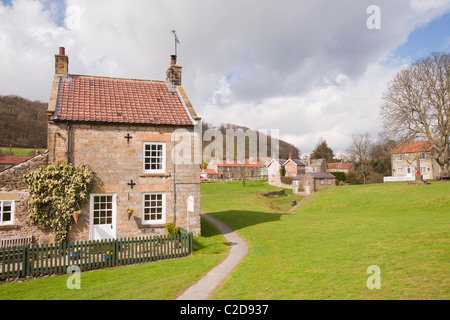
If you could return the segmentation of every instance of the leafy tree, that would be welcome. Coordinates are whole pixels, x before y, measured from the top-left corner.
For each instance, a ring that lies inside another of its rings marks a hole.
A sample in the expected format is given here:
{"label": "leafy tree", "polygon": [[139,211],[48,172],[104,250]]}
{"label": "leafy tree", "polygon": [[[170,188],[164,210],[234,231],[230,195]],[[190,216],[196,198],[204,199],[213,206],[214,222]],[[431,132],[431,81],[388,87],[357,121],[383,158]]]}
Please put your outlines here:
{"label": "leafy tree", "polygon": [[322,138],[320,138],[315,148],[311,154],[310,157],[312,159],[325,159],[326,162],[332,162],[335,157],[333,150],[329,147],[328,146],[326,140]]}

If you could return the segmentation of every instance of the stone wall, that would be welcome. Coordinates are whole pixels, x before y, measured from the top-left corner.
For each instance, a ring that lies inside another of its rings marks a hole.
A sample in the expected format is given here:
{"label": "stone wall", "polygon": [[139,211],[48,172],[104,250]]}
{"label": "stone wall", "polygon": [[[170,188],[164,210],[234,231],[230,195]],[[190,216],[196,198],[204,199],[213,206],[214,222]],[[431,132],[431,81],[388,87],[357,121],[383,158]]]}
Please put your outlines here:
{"label": "stone wall", "polygon": [[[143,193],[152,192],[164,192],[166,196],[166,222],[174,222],[176,227],[182,227],[196,235],[200,234],[200,177],[201,163],[195,164],[193,157],[194,150],[198,151],[193,139],[179,139],[184,146],[177,143],[175,150],[173,138],[175,129],[182,129],[191,138],[194,134],[193,127],[180,128],[167,126],[163,127],[108,124],[91,124],[71,123],[70,128],[70,146],[69,155],[71,162],[76,166],[86,164],[93,170],[96,180],[93,194],[116,194],[116,237],[134,237],[166,233],[165,224],[153,225],[142,225],[142,202]],[[68,128],[66,123],[49,123],[48,136],[49,162],[59,161],[67,162],[68,138]],[[149,174],[143,172],[143,142],[164,142],[166,147],[166,169],[164,174]],[[91,237],[90,232],[90,206],[87,202],[81,210],[81,219],[73,228],[69,234],[69,240],[87,240]],[[194,198],[194,212],[187,212],[187,200],[191,194]],[[128,207],[134,207],[134,212],[130,220],[127,219],[126,211]],[[184,163],[174,164],[174,159],[180,159],[186,157]],[[135,186],[128,185],[132,180]]]}
{"label": "stone wall", "polygon": [[26,200],[28,197],[28,187],[24,180],[24,175],[36,169],[47,165],[48,156],[47,152],[36,156],[27,161],[8,168],[0,172],[0,200],[14,201],[14,206],[13,223],[9,225],[0,225],[0,238],[24,237],[26,236],[33,235],[33,242],[41,242],[42,239],[49,237],[49,235],[36,227],[28,224],[28,219],[29,215]]}
{"label": "stone wall", "polygon": [[47,165],[48,161],[48,153],[44,152],[46,153],[37,155],[30,159],[26,161],[10,167],[0,172],[0,191],[24,190],[29,188],[28,187],[24,180],[24,175],[36,169]]}

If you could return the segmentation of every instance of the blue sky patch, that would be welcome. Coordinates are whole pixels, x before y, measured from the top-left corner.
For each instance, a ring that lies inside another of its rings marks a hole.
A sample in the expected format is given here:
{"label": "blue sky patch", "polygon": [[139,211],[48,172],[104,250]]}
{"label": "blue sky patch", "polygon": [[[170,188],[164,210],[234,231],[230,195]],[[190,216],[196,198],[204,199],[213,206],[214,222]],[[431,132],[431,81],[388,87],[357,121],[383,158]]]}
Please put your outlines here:
{"label": "blue sky patch", "polygon": [[450,14],[447,14],[439,18],[435,19],[428,24],[419,28],[418,28],[409,35],[407,43],[397,48],[394,52],[394,56],[410,57],[413,62],[419,59],[424,58],[434,51],[450,51]]}

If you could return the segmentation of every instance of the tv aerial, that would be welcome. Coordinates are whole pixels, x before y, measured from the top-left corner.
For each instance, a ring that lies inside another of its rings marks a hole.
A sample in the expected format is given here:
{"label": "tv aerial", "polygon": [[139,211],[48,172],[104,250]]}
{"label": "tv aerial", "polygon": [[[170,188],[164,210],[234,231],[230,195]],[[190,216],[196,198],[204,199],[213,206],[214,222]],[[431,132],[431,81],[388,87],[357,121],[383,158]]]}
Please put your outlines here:
{"label": "tv aerial", "polygon": [[175,44],[174,42],[175,48],[175,56],[177,56],[177,44],[180,44],[180,42],[177,36],[176,31],[177,30],[175,30],[170,31],[174,34]]}

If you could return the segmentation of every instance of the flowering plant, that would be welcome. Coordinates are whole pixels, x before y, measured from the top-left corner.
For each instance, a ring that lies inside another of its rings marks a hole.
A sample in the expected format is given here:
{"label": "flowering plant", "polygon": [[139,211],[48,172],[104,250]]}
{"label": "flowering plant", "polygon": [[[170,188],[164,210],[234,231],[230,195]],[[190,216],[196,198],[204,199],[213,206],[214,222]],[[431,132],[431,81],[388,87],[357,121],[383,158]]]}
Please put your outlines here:
{"label": "flowering plant", "polygon": [[70,164],[58,163],[52,163],[45,167],[37,169],[24,176],[25,182],[27,183],[29,191],[29,196],[26,202],[29,208],[29,222],[33,225],[41,229],[54,233],[57,243],[65,240],[68,231],[71,227],[73,217],[77,217],[80,215],[74,215],[79,209],[88,199],[94,184],[94,177],[93,173],[87,166],[83,165],[76,167]]}
{"label": "flowering plant", "polygon": [[81,212],[79,211],[75,211],[74,214],[77,215],[81,214]]}
{"label": "flowering plant", "polygon": [[127,212],[132,213],[134,211],[133,207],[129,207],[127,210]]}

